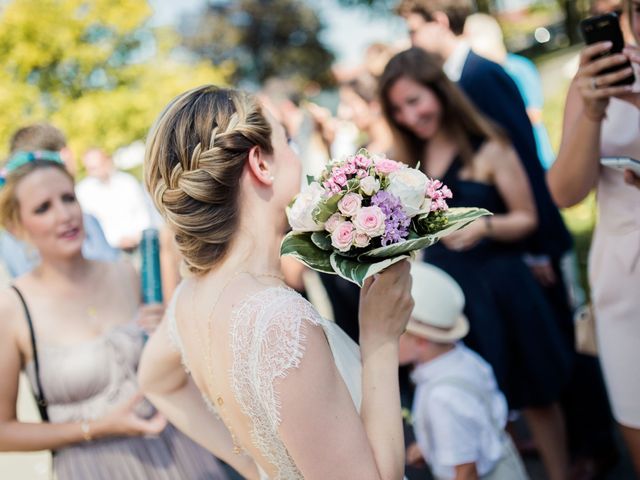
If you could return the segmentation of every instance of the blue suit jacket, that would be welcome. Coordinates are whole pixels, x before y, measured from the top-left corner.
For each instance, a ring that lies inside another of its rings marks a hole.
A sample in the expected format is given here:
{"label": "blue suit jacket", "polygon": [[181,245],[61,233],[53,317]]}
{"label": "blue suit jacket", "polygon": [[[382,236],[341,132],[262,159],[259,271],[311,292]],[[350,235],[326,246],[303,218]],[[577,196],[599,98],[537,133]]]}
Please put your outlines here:
{"label": "blue suit jacket", "polygon": [[528,242],[528,248],[532,254],[548,255],[556,259],[572,247],[572,239],[557,208],[553,202],[547,187],[544,170],[538,158],[533,130],[522,98],[515,83],[502,67],[470,51],[464,66],[458,84],[475,106],[486,116],[503,129],[510,139],[521,160],[530,181],[538,212],[539,226]]}

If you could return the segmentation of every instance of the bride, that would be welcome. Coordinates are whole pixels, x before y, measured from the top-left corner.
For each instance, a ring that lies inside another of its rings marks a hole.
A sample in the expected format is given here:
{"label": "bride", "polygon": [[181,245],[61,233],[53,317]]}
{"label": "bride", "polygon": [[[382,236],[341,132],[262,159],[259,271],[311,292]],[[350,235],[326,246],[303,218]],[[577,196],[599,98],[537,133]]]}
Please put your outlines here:
{"label": "bride", "polygon": [[398,341],[413,308],[408,262],[398,263],[363,286],[360,302],[360,349],[334,324],[322,319],[309,303],[284,284],[280,273],[279,244],[286,227],[284,209],[299,187],[300,165],[288,144],[283,128],[249,94],[205,85],[178,96],[162,112],[149,134],[145,162],[145,182],[156,204],[173,231],[190,276],[178,287],[160,327],[148,343],[138,372],[143,392],[170,421],[249,479],[402,479],[404,468],[404,449],[398,381]]}

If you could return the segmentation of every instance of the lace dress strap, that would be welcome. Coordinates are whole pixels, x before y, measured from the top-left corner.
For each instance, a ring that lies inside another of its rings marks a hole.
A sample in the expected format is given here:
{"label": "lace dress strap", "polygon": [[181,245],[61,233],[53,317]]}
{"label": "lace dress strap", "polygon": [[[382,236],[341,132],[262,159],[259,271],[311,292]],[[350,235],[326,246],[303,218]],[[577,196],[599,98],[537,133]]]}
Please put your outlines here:
{"label": "lace dress strap", "polygon": [[252,441],[268,461],[278,469],[277,478],[282,480],[303,479],[287,451],[279,436],[278,429],[280,422],[280,404],[274,384],[276,379],[284,378],[291,369],[298,367],[304,354],[305,344],[305,329],[307,325],[322,325],[324,321],[310,303],[293,290],[283,287],[271,287],[259,292],[240,304],[233,312],[231,331],[231,342],[233,361],[230,373],[230,380],[233,393],[243,412],[252,422]]}
{"label": "lace dress strap", "polygon": [[177,328],[176,314],[176,306],[178,297],[184,284],[181,282],[176,288],[166,310],[167,332],[171,345],[180,353],[182,365],[188,373],[189,369],[186,362],[185,350]]}

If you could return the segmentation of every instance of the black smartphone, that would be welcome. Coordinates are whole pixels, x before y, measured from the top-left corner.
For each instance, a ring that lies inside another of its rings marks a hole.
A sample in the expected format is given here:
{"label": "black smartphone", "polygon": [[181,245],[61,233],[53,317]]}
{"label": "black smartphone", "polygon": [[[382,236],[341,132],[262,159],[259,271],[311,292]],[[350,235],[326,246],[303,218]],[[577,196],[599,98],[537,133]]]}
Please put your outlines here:
{"label": "black smartphone", "polygon": [[[609,13],[585,19],[580,22],[580,28],[585,42],[589,45],[600,42],[609,41],[613,44],[610,50],[600,55],[600,57],[621,53],[624,47],[624,41],[619,22],[619,16],[615,13]],[[626,62],[601,71],[600,74],[612,73],[631,66],[630,61]],[[629,76],[611,85],[614,86],[632,85],[635,80],[633,72]]]}

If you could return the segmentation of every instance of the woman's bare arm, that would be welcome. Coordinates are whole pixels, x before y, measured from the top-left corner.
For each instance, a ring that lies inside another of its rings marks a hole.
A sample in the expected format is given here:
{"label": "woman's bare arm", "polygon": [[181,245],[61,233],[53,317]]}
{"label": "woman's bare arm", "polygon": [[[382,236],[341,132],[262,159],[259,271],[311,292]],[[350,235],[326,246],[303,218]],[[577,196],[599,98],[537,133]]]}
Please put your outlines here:
{"label": "woman's bare arm", "polygon": [[249,456],[234,454],[232,439],[224,424],[207,409],[199,391],[190,376],[184,371],[179,353],[170,343],[165,319],[146,344],[140,364],[138,376],[141,389],[147,398],[168,418],[170,422],[202,446],[233,467],[247,479],[258,479],[257,466]]}
{"label": "woman's bare arm", "polygon": [[397,339],[404,329],[413,305],[410,295],[411,285],[407,262],[390,268],[372,282],[366,282],[361,299],[362,395],[360,416],[334,363],[332,354],[322,329],[312,326],[307,329],[305,354],[298,368],[291,371],[277,386],[278,397],[282,406],[280,432],[289,452],[306,480],[367,478],[373,480],[400,480],[404,472],[404,445],[398,381],[398,352]]}
{"label": "woman's bare arm", "polygon": [[499,146],[500,157],[494,160],[494,182],[507,208],[507,213],[492,217],[489,235],[492,239],[508,242],[520,240],[535,230],[538,224],[535,204],[532,191],[525,171],[514,149],[509,146]]}
{"label": "woman's bare arm", "polygon": [[79,423],[59,424],[29,423],[18,421],[16,409],[21,362],[21,353],[18,343],[18,321],[26,322],[20,309],[14,293],[7,290],[0,296],[0,451],[33,451],[54,449],[83,441],[83,434]]}

